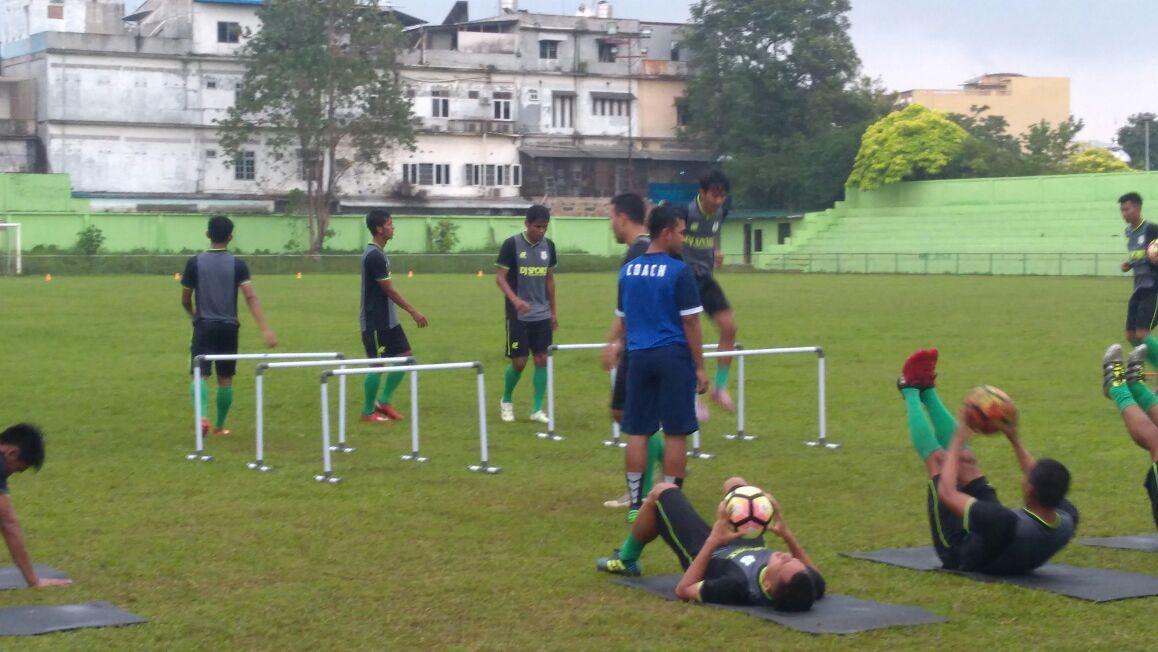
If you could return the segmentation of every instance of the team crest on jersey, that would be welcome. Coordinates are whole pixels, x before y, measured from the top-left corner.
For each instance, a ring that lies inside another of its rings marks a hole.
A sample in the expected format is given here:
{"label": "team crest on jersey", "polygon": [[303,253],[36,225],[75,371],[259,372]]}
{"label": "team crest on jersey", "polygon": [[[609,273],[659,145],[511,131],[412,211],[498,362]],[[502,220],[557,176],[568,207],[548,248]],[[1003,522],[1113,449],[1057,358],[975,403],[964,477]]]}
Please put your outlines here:
{"label": "team crest on jersey", "polygon": [[752,555],[745,555],[738,561],[742,564],[746,566],[751,566],[755,561],[755,557]]}
{"label": "team crest on jersey", "polygon": [[546,260],[548,259],[548,253],[545,251],[541,252],[540,253],[541,259],[545,261]]}
{"label": "team crest on jersey", "polygon": [[1139,235],[1141,236],[1138,236],[1137,244],[1142,245],[1140,244],[1144,244],[1144,235]]}
{"label": "team crest on jersey", "polygon": [[720,226],[720,222],[718,221],[712,223],[712,233],[714,234],[718,233]]}
{"label": "team crest on jersey", "polygon": [[526,259],[527,257],[527,252],[525,251],[523,251],[519,253],[519,258],[522,259]]}

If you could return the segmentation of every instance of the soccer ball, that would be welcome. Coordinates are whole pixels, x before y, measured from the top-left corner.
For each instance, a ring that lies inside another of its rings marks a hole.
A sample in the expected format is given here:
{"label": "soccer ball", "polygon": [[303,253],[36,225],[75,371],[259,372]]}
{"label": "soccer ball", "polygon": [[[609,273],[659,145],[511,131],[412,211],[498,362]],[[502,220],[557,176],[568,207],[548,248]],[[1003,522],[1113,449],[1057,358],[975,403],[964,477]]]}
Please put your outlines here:
{"label": "soccer ball", "polygon": [[773,517],[774,510],[771,500],[760,488],[753,486],[740,486],[729,492],[725,499],[725,510],[730,523],[736,531],[740,532],[741,537],[747,539],[753,539],[763,535]]}
{"label": "soccer ball", "polygon": [[1150,242],[1146,250],[1146,255],[1149,262],[1153,264],[1158,264],[1158,239],[1157,239]]}
{"label": "soccer ball", "polygon": [[965,399],[965,417],[966,425],[975,431],[985,434],[992,434],[1015,422],[1017,415],[1017,408],[1009,396],[1001,390],[993,386],[983,385],[970,390]]}

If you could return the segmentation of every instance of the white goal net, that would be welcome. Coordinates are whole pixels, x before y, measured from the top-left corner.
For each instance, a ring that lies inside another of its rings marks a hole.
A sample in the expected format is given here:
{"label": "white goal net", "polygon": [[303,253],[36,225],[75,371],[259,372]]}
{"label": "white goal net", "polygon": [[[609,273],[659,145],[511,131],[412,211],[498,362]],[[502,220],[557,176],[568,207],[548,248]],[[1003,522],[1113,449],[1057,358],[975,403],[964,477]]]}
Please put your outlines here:
{"label": "white goal net", "polygon": [[0,276],[18,275],[22,273],[21,246],[21,225],[18,223],[0,222]]}

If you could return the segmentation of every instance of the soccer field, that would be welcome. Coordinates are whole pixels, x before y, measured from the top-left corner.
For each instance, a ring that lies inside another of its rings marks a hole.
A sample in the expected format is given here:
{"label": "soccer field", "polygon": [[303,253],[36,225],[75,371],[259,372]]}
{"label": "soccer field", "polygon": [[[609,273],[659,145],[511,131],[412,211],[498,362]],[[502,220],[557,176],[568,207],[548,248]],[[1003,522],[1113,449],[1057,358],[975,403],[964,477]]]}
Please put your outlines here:
{"label": "soccer field", "polygon": [[[917,347],[940,347],[939,387],[948,404],[981,382],[1005,388],[1021,406],[1023,439],[1032,453],[1065,461],[1075,477],[1070,497],[1082,512],[1079,537],[1154,532],[1142,481],[1148,463],[1101,392],[1100,356],[1108,344],[1121,338],[1129,281],[1067,278],[885,277],[724,274],[745,346],[823,345],[828,356],[829,436],[844,447],[829,452],[803,446],[816,432],[815,359],[811,356],[759,358],[748,361],[748,431],[761,436],[749,444],[721,438],[735,423],[717,411],[704,428],[704,447],[718,459],[691,462],[686,491],[703,513],[713,508],[724,477],[737,473],[776,494],[795,533],[823,571],[830,592],[923,607],[950,618],[950,623],[819,638],[722,610],[672,603],[619,587],[594,570],[594,560],[623,541],[624,513],[600,505],[623,491],[622,454],[598,444],[608,433],[608,381],[593,352],[559,355],[557,369],[559,443],[537,439],[529,422],[530,374],[525,375],[515,397],[519,423],[503,424],[496,413],[504,364],[502,302],[492,276],[420,275],[395,281],[400,292],[431,319],[428,330],[404,323],[420,362],[480,360],[486,365],[492,461],[505,469],[494,477],[464,471],[479,455],[473,373],[424,374],[420,385],[424,466],[398,460],[409,448],[409,423],[363,424],[355,420],[362,384],[353,378],[349,433],[357,453],[334,457],[343,484],[325,487],[310,480],[321,467],[316,372],[273,371],[266,381],[267,456],[276,472],[252,473],[254,414],[252,366],[239,366],[229,439],[208,439],[211,465],[185,461],[192,442],[187,356],[189,329],[173,278],[131,276],[0,279],[1,424],[30,420],[46,428],[49,457],[42,473],[14,476],[9,483],[34,561],[66,569],[77,583],[65,589],[0,592],[0,607],[106,600],[151,619],[149,624],[20,640],[21,649],[975,649],[1145,649],[1158,634],[1154,598],[1095,604],[1041,592],[845,559],[840,551],[928,544],[923,466],[911,450],[895,382],[903,357]],[[358,278],[353,275],[255,277],[255,286],[284,351],[340,351],[361,358],[357,328]],[[611,321],[614,291],[612,274],[560,274],[558,344],[601,341]],[[1069,545],[1056,561],[1158,575],[1158,556]],[[975,449],[1004,503],[1020,500],[1015,461],[1003,438],[977,440]],[[642,556],[645,575],[677,572],[675,556],[658,540]],[[245,314],[241,350],[259,351],[261,336]],[[409,416],[408,385],[401,386],[397,406]]]}

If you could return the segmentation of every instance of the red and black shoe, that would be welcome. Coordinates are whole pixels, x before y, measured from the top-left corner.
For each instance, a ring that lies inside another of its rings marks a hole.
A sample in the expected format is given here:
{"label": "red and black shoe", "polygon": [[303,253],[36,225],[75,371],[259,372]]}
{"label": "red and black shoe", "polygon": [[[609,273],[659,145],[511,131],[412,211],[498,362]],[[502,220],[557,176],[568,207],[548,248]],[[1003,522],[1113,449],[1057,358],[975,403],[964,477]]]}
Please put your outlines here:
{"label": "red and black shoe", "polygon": [[383,404],[379,402],[375,402],[375,412],[386,417],[391,420],[402,420],[404,417],[393,408],[392,404]]}
{"label": "red and black shoe", "polygon": [[935,369],[938,357],[938,349],[933,348],[916,351],[907,358],[902,369],[902,373],[897,382],[898,391],[905,388],[912,388],[921,390],[935,387],[936,374]]}

